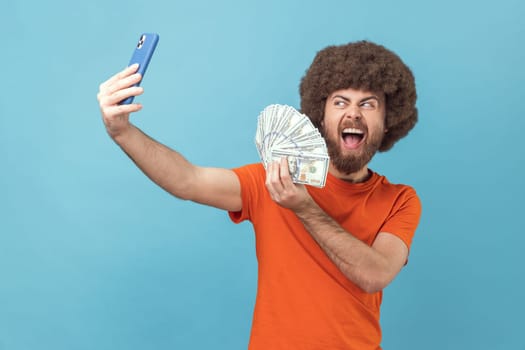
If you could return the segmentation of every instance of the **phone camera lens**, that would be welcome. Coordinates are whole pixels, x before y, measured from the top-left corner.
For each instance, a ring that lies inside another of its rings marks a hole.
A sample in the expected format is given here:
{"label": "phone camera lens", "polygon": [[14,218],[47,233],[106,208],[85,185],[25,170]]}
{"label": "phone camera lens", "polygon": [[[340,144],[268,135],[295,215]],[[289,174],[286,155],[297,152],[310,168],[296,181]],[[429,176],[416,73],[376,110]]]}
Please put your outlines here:
{"label": "phone camera lens", "polygon": [[142,35],[138,42],[137,47],[138,48],[140,49],[143,45],[145,41],[146,37],[145,35]]}

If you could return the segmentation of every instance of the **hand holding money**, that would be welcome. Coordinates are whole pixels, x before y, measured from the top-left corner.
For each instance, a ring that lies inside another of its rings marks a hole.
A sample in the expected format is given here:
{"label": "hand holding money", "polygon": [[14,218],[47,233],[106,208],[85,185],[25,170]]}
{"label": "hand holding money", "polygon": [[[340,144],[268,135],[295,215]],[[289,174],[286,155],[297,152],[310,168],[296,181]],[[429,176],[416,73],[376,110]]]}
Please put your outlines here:
{"label": "hand holding money", "polygon": [[297,184],[293,183],[287,160],[282,157],[280,162],[272,162],[268,164],[265,184],[272,200],[281,206],[295,211],[308,206],[312,199],[305,186],[301,184]]}
{"label": "hand holding money", "polygon": [[255,138],[255,142],[264,167],[268,170],[268,165],[284,157],[288,158],[288,164],[293,183],[307,184],[318,187],[324,187],[328,169],[329,159],[325,141],[317,129],[306,115],[300,113],[292,107],[284,105],[270,105],[261,112],[258,118],[258,124]]}

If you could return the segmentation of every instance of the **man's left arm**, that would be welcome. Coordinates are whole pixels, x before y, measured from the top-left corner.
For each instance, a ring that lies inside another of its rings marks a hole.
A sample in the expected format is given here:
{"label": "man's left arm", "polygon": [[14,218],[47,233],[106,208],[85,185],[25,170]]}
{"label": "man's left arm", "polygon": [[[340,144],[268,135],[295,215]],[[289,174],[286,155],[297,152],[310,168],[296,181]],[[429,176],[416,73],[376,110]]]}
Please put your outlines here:
{"label": "man's left arm", "polygon": [[380,232],[371,247],[352,235],[352,233],[345,230],[322,210],[311,198],[301,207],[293,209],[304,225],[306,229],[327,255],[345,276],[366,292],[371,293],[377,292],[385,288],[401,270],[408,258],[408,248],[404,242],[395,235],[385,232]]}
{"label": "man's left arm", "polygon": [[293,210],[313,238],[344,275],[366,292],[371,293],[377,292],[383,289],[394,279],[406,262],[408,255],[408,248],[404,241],[393,234],[386,232],[380,232],[371,247],[366,244],[344,229],[321,209],[308,193],[305,186],[294,184],[289,174],[286,161],[281,161],[281,164],[275,163],[270,165],[267,172],[266,186],[273,200],[280,205]]}

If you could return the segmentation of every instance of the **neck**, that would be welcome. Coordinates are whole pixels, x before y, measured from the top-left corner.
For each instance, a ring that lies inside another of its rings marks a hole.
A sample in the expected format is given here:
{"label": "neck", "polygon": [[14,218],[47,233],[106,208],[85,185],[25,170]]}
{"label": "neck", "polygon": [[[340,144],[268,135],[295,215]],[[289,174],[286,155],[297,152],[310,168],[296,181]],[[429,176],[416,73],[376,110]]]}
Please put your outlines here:
{"label": "neck", "polygon": [[342,173],[335,168],[331,163],[329,167],[329,172],[333,175],[339,179],[353,183],[359,183],[364,182],[370,178],[371,175],[366,164],[364,167],[357,171],[349,174],[343,173]]}

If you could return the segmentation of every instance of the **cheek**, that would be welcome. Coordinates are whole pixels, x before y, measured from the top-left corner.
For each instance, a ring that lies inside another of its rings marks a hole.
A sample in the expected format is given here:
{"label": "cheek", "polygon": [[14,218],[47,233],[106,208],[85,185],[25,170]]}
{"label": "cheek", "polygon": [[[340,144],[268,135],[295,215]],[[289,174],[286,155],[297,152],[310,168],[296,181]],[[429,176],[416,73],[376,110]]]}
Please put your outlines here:
{"label": "cheek", "polygon": [[322,130],[320,130],[323,135],[331,136],[332,138],[336,133],[337,135],[338,131],[337,126],[332,123],[327,123],[324,121],[323,120],[322,126]]}
{"label": "cheek", "polygon": [[337,132],[338,127],[338,123],[341,117],[332,112],[331,113],[329,112],[330,113],[325,113],[323,120],[321,123],[322,128],[327,132]]}
{"label": "cheek", "polygon": [[383,135],[385,132],[385,128],[384,123],[380,122],[373,125],[369,126],[369,133],[373,134],[374,136]]}
{"label": "cheek", "polygon": [[383,114],[377,114],[379,115],[375,115],[368,119],[368,124],[369,130],[374,130],[375,132],[380,131],[380,132],[384,132],[385,128],[385,118]]}

